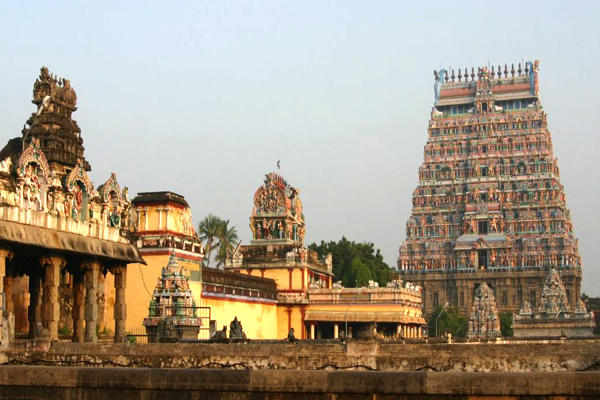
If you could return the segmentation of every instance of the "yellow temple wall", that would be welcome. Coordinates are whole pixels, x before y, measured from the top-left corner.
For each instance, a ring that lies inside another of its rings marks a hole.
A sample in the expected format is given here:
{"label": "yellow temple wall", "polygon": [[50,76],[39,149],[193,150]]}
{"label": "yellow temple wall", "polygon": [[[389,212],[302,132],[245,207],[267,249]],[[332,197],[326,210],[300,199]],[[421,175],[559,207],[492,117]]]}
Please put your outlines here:
{"label": "yellow temple wall", "polygon": [[288,325],[288,309],[291,309],[291,326],[295,331],[295,336],[298,340],[302,338],[302,331],[303,327],[301,309],[300,305],[290,305],[280,304],[277,308],[277,318],[278,322],[277,329],[277,334],[276,338],[279,339],[287,338],[289,332]]}
{"label": "yellow temple wall", "polygon": [[[270,268],[265,270],[264,277],[267,278],[273,279],[276,281],[278,290],[290,290],[289,281],[289,272],[287,268]],[[299,268],[295,268],[292,272],[292,290],[302,290],[302,272]],[[251,275],[260,276],[260,270],[253,270]],[[304,269],[305,281],[305,290],[308,281],[306,276],[307,272],[307,268]]]}
{"label": "yellow temple wall", "polygon": [[[138,221],[139,220],[138,231],[155,231],[166,230],[188,234],[182,222],[189,220],[191,213],[190,209],[171,206],[168,212],[163,209],[165,205],[152,205],[146,210],[143,205]],[[158,211],[160,207],[162,210]]]}
{"label": "yellow temple wall", "polygon": [[[115,329],[114,308],[116,293],[114,286],[114,275],[108,272],[104,280],[104,293],[105,299],[104,314],[102,319],[98,321],[100,327],[100,331],[110,332],[114,335]],[[127,298],[127,292],[126,295]]]}
{"label": "yellow temple wall", "polygon": [[211,319],[216,321],[216,327],[219,331],[225,324],[229,330],[229,326],[231,322],[236,316],[241,321],[244,331],[249,339],[272,339],[277,338],[278,331],[277,330],[278,320],[277,305],[274,303],[256,303],[233,299],[222,298],[214,299],[210,298],[201,300],[202,305],[211,307]]}

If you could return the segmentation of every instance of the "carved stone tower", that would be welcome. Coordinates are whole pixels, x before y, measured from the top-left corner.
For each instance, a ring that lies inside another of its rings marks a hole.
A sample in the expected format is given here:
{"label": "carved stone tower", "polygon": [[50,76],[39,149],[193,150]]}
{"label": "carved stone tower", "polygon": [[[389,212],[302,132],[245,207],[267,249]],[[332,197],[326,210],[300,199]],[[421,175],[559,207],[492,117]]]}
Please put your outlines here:
{"label": "carved stone tower", "polygon": [[83,140],[80,135],[81,131],[76,121],[72,119],[72,113],[77,110],[77,96],[69,81],[52,75],[46,67],[42,67],[39,77],[34,84],[33,97],[32,101],[38,108],[37,112],[33,113],[27,122],[28,128],[24,128],[22,132],[23,136],[22,140],[26,145],[30,142],[32,137],[36,137],[40,144],[40,149],[44,152],[51,167],[60,180],[78,165],[78,160],[82,161],[83,167],[87,172],[91,170],[89,163],[84,158]]}
{"label": "carved stone tower", "polygon": [[253,235],[253,243],[263,243],[267,241],[278,243],[282,243],[302,245],[304,240],[305,226],[302,204],[299,195],[299,190],[288,184],[281,175],[274,172],[266,175],[263,185],[259,187],[254,196],[254,207],[252,213],[250,225]]}
{"label": "carved stone tower", "polygon": [[406,227],[406,240],[400,248],[398,266],[404,279],[419,283],[424,287],[423,299],[425,310],[430,311],[445,302],[469,311],[476,287],[485,281],[494,291],[499,311],[516,311],[525,299],[536,305],[542,293],[545,271],[553,267],[561,271],[569,300],[575,303],[580,294],[581,276],[581,262],[568,208],[547,124],[547,117],[540,102],[538,76],[539,65],[537,61],[516,67],[481,68],[456,72],[443,70],[435,72],[435,103],[431,113],[423,164],[419,170],[419,184],[413,194],[413,210]]}

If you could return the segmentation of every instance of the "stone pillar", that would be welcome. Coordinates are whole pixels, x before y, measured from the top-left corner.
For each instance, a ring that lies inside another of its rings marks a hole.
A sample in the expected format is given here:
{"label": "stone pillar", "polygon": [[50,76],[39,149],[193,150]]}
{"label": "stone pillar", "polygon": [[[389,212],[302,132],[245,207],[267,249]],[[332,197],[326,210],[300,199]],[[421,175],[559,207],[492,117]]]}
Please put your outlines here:
{"label": "stone pillar", "polygon": [[144,207],[144,212],[145,216],[144,223],[144,231],[148,230],[148,217],[149,207]]}
{"label": "stone pillar", "polygon": [[115,327],[115,337],[114,339],[115,343],[125,342],[125,326],[127,314],[126,305],[126,282],[127,274],[126,266],[122,266],[115,268],[114,273],[115,299],[114,311]]}
{"label": "stone pillar", "polygon": [[42,305],[42,321],[43,327],[49,331],[50,339],[54,341],[58,340],[58,323],[60,316],[60,306],[58,294],[58,289],[60,282],[60,270],[64,263],[64,259],[57,257],[45,257],[40,260],[40,264],[44,270],[44,285]]}
{"label": "stone pillar", "polygon": [[97,298],[98,300],[98,312],[97,323],[99,331],[105,331],[105,295],[106,291],[105,284],[105,280],[106,276],[101,271],[98,276]]}
{"label": "stone pillar", "polygon": [[37,326],[38,322],[41,322],[40,308],[41,298],[41,278],[39,274],[35,273],[29,276],[29,286],[30,298],[28,311],[29,331],[28,338],[33,340],[36,336]]}
{"label": "stone pillar", "polygon": [[72,342],[81,343],[84,341],[84,295],[85,291],[83,270],[73,274],[73,298],[74,298],[72,311],[73,325],[73,333]]}
{"label": "stone pillar", "polygon": [[96,328],[96,324],[98,316],[98,306],[97,299],[98,281],[100,265],[96,262],[91,262],[85,266],[85,273],[84,282],[86,291],[85,298],[85,342],[97,342]]}
{"label": "stone pillar", "polygon": [[[6,275],[6,258],[8,255],[10,253],[6,250],[0,249],[0,293],[2,293],[2,296],[5,297],[4,280],[4,279]],[[4,299],[2,306],[3,309],[6,309],[6,299]],[[1,335],[1,330],[0,333]]]}
{"label": "stone pillar", "polygon": [[[4,285],[4,280],[6,273],[6,259],[9,253],[7,250],[0,250],[0,293],[2,293],[2,300],[3,300],[1,305],[3,310],[7,310],[6,306],[7,302],[6,297],[6,291]],[[2,333],[3,329],[0,329],[0,342],[4,343],[8,338],[3,338]],[[0,325],[4,325],[6,323],[0,313]]]}
{"label": "stone pillar", "polygon": [[402,327],[400,323],[399,325],[398,323],[397,328],[396,336],[399,337],[402,335]]}
{"label": "stone pillar", "polygon": [[334,339],[338,339],[339,337],[339,326],[336,322],[334,325]]}
{"label": "stone pillar", "polygon": [[5,310],[10,312],[14,312],[14,303],[12,298],[13,292],[13,278],[10,274],[3,277],[3,282],[4,298],[5,306]]}
{"label": "stone pillar", "polygon": [[310,325],[310,339],[315,339],[315,325],[316,324],[312,323]]}

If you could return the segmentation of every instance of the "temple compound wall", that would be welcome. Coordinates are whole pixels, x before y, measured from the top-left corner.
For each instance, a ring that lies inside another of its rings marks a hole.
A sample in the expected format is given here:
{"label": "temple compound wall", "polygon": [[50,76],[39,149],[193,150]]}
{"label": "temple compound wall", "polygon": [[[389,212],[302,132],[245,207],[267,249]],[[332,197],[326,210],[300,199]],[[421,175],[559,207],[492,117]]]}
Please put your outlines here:
{"label": "temple compound wall", "polygon": [[460,372],[518,372],[522,373],[591,371],[599,369],[600,347],[597,339],[577,340],[547,340],[526,341],[522,340],[496,340],[487,342],[449,343],[440,340],[436,343],[426,343],[424,339],[390,340],[350,340],[345,343],[335,340],[299,340],[293,344],[285,340],[252,341],[248,343],[209,343],[97,344],[37,341],[33,343],[17,342],[0,352],[0,363],[73,366],[128,366],[134,368],[192,368],[223,369],[232,368],[256,370],[346,370],[400,371],[411,372],[425,370],[445,373]]}
{"label": "temple compound wall", "polygon": [[525,300],[535,307],[539,305],[546,272],[552,268],[560,271],[569,302],[574,305],[580,297],[582,267],[572,223],[547,121],[547,115],[541,104],[539,90],[539,61],[513,67],[482,68],[460,71],[435,70],[435,100],[429,123],[423,164],[419,169],[419,183],[412,196],[412,213],[406,224],[406,239],[400,248],[398,267],[402,277],[423,286],[423,302],[425,313],[447,303],[467,312],[471,309],[475,291],[483,281],[493,290],[499,312],[516,312]]}
{"label": "temple compound wall", "polygon": [[[77,96],[68,80],[57,78],[44,67],[34,85],[32,101],[38,108],[28,119],[21,136],[10,140],[0,152],[0,284],[2,299],[2,343],[6,344],[16,335],[31,338],[43,337],[57,341],[60,333],[69,335],[76,342],[93,342],[97,340],[97,332],[104,330],[106,320],[111,323],[110,330],[116,341],[123,341],[125,333],[127,263],[144,262],[137,249],[129,244],[129,210],[131,205],[126,188],[121,189],[114,172],[101,186],[94,187],[88,175],[91,167],[85,159],[81,131],[71,115],[76,109]],[[112,304],[112,317],[105,315],[105,305],[108,291]],[[110,288],[105,280],[110,276]]]}
{"label": "temple compound wall", "polygon": [[539,373],[526,376],[516,373],[441,373],[424,371],[416,372],[338,371],[251,371],[181,369],[165,370],[155,369],[27,367],[13,367],[1,366],[0,378],[4,384],[0,388],[0,396],[7,398],[22,397],[24,392],[29,399],[109,399],[116,398],[139,399],[158,398],[166,400],[175,399],[298,400],[367,400],[406,400],[417,399],[446,400],[450,399],[471,400],[493,399],[498,400],[577,400],[597,398],[600,394],[598,387],[599,372]]}

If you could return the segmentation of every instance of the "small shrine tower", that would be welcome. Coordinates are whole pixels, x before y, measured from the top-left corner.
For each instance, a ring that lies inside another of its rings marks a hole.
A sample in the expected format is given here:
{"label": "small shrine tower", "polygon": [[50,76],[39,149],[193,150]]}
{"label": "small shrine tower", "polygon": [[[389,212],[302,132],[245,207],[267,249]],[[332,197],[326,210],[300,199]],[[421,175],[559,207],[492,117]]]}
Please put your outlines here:
{"label": "small shrine tower", "polygon": [[160,331],[166,328],[161,325],[171,326],[174,331],[168,339],[184,339],[197,340],[202,320],[197,315],[196,303],[185,272],[184,268],[179,266],[173,253],[167,265],[162,269],[160,277],[153,292],[149,307],[148,317],[144,319],[143,324],[146,328],[149,342],[153,343],[161,340],[161,336],[166,334]]}

